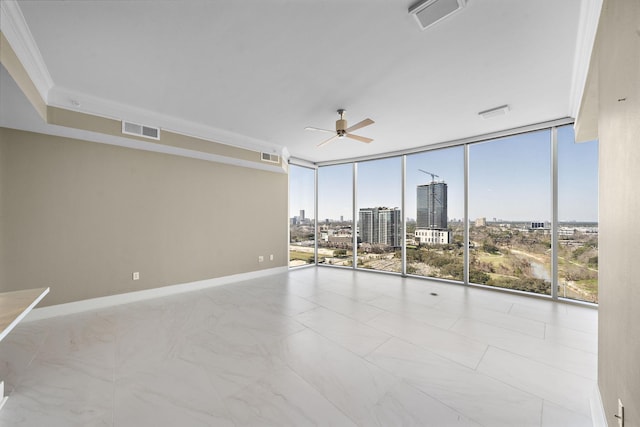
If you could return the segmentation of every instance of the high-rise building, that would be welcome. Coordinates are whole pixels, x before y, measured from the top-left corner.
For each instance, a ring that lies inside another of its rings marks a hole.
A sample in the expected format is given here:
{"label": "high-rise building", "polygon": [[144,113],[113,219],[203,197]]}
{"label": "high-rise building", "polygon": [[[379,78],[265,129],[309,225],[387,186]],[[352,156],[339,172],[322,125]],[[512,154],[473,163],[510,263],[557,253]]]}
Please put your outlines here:
{"label": "high-rise building", "polygon": [[402,235],[401,229],[402,225],[401,216],[401,212],[399,208],[374,207],[375,208],[361,208],[359,211],[359,218],[360,236],[363,243],[382,244],[395,247],[401,247]]}
{"label": "high-rise building", "polygon": [[444,182],[431,182],[431,183],[417,186],[417,228],[446,230],[448,227],[447,198],[447,184]]}
{"label": "high-rise building", "polygon": [[359,212],[359,233],[361,241],[365,243],[374,243],[374,212],[376,208],[361,208]]}
{"label": "high-rise building", "polygon": [[419,244],[448,244],[451,240],[451,234],[448,230],[447,189],[447,184],[444,182],[438,182],[432,181],[431,183],[417,186],[417,219],[415,237]]}
{"label": "high-rise building", "polygon": [[305,220],[305,210],[300,210],[300,215],[299,215],[301,223],[302,222],[306,221]]}

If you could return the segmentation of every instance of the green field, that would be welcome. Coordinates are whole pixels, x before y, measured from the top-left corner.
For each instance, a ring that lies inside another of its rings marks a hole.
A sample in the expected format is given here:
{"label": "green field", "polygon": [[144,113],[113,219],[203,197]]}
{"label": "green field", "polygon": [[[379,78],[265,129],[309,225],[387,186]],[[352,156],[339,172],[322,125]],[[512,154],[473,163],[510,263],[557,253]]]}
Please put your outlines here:
{"label": "green field", "polygon": [[295,260],[301,260],[310,263],[314,262],[314,254],[312,253],[296,251],[290,251],[289,253],[289,257],[290,261]]}

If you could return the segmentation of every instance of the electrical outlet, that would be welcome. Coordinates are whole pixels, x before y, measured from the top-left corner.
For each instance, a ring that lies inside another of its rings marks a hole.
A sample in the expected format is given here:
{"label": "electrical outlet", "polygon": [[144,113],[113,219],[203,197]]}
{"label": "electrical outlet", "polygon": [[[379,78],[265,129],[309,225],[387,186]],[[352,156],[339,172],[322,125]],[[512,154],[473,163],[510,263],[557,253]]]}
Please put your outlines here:
{"label": "electrical outlet", "polygon": [[258,262],[260,262],[260,263],[264,261],[264,256],[261,256],[261,254],[258,258]]}
{"label": "electrical outlet", "polygon": [[140,278],[140,273],[138,272],[133,272],[132,276],[132,280],[139,280]]}
{"label": "electrical outlet", "polygon": [[273,261],[274,259],[274,255],[272,254],[270,254],[270,261]]}

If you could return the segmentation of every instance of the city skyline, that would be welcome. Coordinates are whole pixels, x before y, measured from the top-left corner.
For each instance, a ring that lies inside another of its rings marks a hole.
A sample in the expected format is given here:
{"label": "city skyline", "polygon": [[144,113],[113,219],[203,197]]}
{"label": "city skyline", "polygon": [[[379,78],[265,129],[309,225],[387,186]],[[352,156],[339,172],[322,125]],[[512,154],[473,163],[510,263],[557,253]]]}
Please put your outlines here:
{"label": "city skyline", "polygon": [[[469,221],[484,217],[491,221],[495,218],[507,221],[551,221],[550,188],[551,184],[549,130],[543,130],[470,145],[469,151]],[[598,145],[596,141],[577,144],[573,142],[573,130],[571,126],[558,127],[558,200],[558,219],[562,222],[597,222],[597,165]],[[418,170],[423,169],[436,174],[448,184],[448,220],[463,219],[464,169],[464,149],[460,146],[407,155],[406,176],[406,210],[403,217],[417,219],[417,205],[415,187],[429,183],[431,178]],[[380,206],[401,207],[401,157],[358,162],[358,208]],[[352,198],[352,163],[319,168],[318,177],[318,218],[323,221],[327,219],[351,221],[353,215]],[[290,204],[290,217],[304,208],[309,218],[313,218],[313,171],[309,170],[311,179],[305,177],[303,182],[296,182],[296,177],[291,177],[292,190]],[[306,184],[309,191],[300,198],[294,192]]]}

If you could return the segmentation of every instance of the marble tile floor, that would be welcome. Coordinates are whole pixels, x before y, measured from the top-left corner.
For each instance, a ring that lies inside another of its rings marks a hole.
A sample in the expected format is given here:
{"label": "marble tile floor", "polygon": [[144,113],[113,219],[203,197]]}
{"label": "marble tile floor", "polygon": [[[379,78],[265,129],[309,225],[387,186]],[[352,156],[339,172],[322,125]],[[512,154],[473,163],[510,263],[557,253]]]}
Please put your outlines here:
{"label": "marble tile floor", "polygon": [[589,400],[595,387],[597,354],[597,311],[591,308],[412,278],[332,268],[314,267],[227,285],[46,320],[23,322],[0,345],[0,374],[10,397],[0,414],[0,426],[379,426],[591,426]]}

